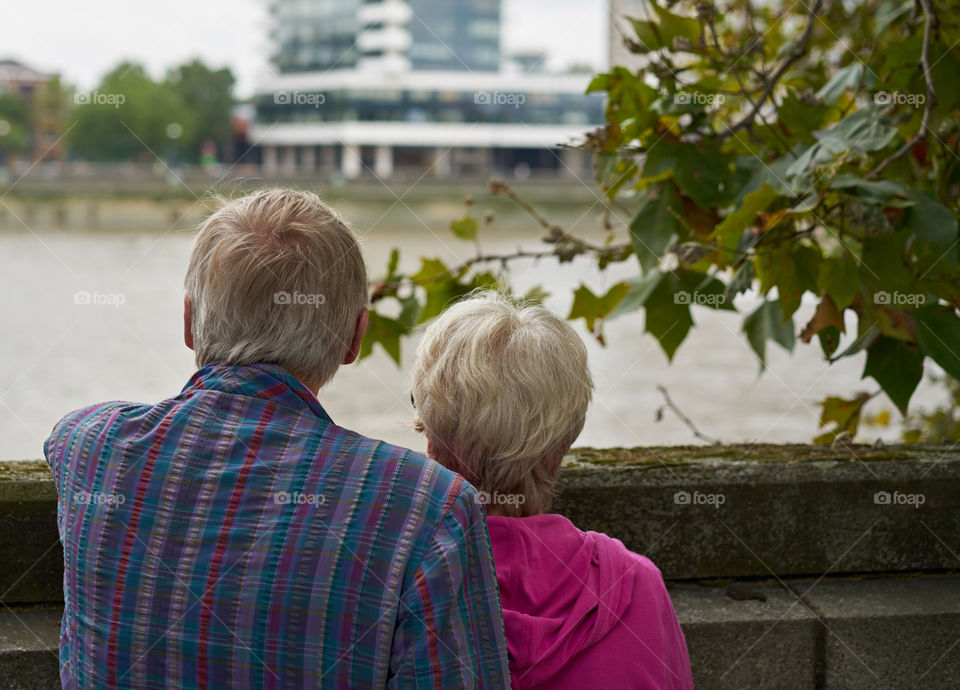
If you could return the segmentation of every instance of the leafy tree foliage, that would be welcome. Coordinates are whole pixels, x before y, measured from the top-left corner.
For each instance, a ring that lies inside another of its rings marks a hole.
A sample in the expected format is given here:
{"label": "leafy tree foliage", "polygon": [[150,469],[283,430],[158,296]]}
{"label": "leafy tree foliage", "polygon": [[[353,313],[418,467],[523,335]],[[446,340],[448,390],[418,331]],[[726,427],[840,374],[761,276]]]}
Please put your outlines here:
{"label": "leafy tree foliage", "polygon": [[78,93],[68,137],[73,154],[87,160],[96,161],[152,160],[155,156],[164,159],[172,158],[194,162],[199,159],[202,142],[209,140],[221,145],[229,138],[234,79],[229,69],[212,70],[199,61],[194,60],[169,72],[163,81],[154,81],[140,64],[122,63],[105,75],[96,89],[88,93]]}
{"label": "leafy tree foliage", "polygon": [[10,155],[25,151],[29,144],[28,133],[28,115],[26,107],[19,97],[12,93],[0,93],[0,164]]}
{"label": "leafy tree foliage", "polygon": [[[600,267],[635,259],[639,273],[598,296],[583,285],[575,291],[569,319],[581,318],[601,340],[605,320],[640,317],[671,359],[693,326],[692,308],[733,309],[733,297],[754,287],[764,299],[742,322],[743,333],[764,368],[770,341],[788,350],[816,339],[828,364],[865,350],[864,378],[871,377],[904,414],[928,360],[960,379],[960,256],[957,199],[960,188],[960,50],[960,14],[955,2],[885,0],[786,2],[656,0],[648,16],[636,18],[626,43],[642,65],[634,70],[620,65],[594,78],[588,90],[607,94],[605,126],[589,134],[585,147],[594,153],[597,182],[610,204],[630,199],[638,208],[624,228],[611,224],[609,242],[596,247],[553,225],[527,207],[543,227],[546,249],[507,256],[477,256],[455,268],[427,258],[414,276],[398,275],[396,256],[372,296],[379,310],[401,314],[398,318],[379,317],[364,346],[367,354],[378,341],[398,360],[400,338],[473,286],[495,281],[482,266],[528,256],[556,256],[562,263],[583,254],[595,257]],[[824,443],[856,432],[863,404],[871,395],[864,393],[850,399],[830,398],[823,402]],[[458,236],[474,239],[480,223],[469,214],[450,226]],[[816,297],[816,313],[805,323],[794,322],[805,295]],[[513,191],[494,180],[491,191],[515,197]]]}
{"label": "leafy tree foliage", "polygon": [[168,82],[183,104],[194,115],[195,123],[191,138],[183,140],[184,148],[190,161],[198,160],[202,145],[207,141],[213,141],[221,152],[231,137],[231,111],[234,104],[233,89],[236,82],[232,73],[228,68],[212,69],[196,59],[170,71],[167,77]]}

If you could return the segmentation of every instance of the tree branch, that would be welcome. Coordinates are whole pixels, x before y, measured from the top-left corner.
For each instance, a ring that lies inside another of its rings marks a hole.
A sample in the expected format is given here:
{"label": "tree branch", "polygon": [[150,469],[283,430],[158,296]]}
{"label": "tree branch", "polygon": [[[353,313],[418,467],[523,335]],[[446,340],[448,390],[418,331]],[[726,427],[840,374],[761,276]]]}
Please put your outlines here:
{"label": "tree branch", "polygon": [[739,130],[752,126],[754,120],[767,99],[770,98],[778,82],[785,72],[796,62],[806,54],[807,46],[817,19],[817,14],[823,4],[823,0],[817,0],[809,10],[809,19],[798,44],[782,62],[773,73],[769,75],[761,95],[748,114],[728,129],[723,136],[728,136]]}
{"label": "tree branch", "polygon": [[863,177],[869,179],[876,176],[889,164],[909,151],[916,142],[924,138],[928,129],[929,119],[937,100],[935,88],[933,82],[929,60],[929,48],[931,29],[932,24],[935,18],[929,0],[919,0],[924,12],[925,20],[920,66],[923,70],[926,87],[926,97],[924,110],[919,130],[914,134],[895,152],[886,158],[877,166]]}
{"label": "tree branch", "polygon": [[675,404],[671,398],[666,388],[662,385],[657,385],[657,389],[663,396],[666,404],[657,410],[657,416],[658,422],[662,415],[663,407],[668,407],[688,428],[698,439],[713,445],[721,445],[721,442],[702,433],[694,424]]}

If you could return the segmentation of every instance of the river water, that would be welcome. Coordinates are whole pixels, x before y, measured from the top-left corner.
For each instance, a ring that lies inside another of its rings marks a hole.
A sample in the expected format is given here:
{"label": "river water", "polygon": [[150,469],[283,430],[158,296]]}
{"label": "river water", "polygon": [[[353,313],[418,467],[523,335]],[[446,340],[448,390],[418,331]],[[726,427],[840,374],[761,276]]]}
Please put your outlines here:
{"label": "river water", "polygon": [[[182,343],[182,282],[193,233],[190,226],[202,217],[202,205],[141,203],[116,204],[93,214],[81,206],[61,210],[31,209],[7,201],[0,208],[0,459],[42,458],[42,442],[57,419],[68,411],[98,401],[120,399],[150,403],[177,394],[194,370],[192,356]],[[654,421],[663,398],[655,386],[665,385],[678,406],[706,435],[726,441],[807,442],[816,434],[821,398],[877,388],[873,380],[859,381],[864,362],[862,354],[828,368],[817,345],[798,344],[792,356],[770,343],[767,372],[758,376],[758,362],[739,331],[742,315],[694,307],[695,326],[670,364],[652,336],[644,333],[642,311],[608,324],[603,348],[577,324],[587,343],[597,392],[579,445],[612,446],[696,443],[689,429],[670,412]],[[445,225],[464,210],[457,202],[381,202],[345,202],[337,206],[359,233],[371,276],[382,275],[391,246],[402,248],[402,267],[416,267],[420,254],[454,261],[472,256],[475,246],[451,236]],[[424,439],[409,428],[410,409],[407,373],[415,341],[404,342],[403,366],[399,368],[378,348],[367,360],[341,370],[319,397],[335,421],[344,426],[422,451]],[[597,292],[636,270],[633,263],[602,274],[585,259],[561,267],[552,261],[515,263],[511,271],[519,292],[541,283],[554,293],[546,304],[565,315],[575,286],[584,280]],[[537,246],[537,228],[527,217],[506,213],[481,236],[485,253]],[[597,226],[597,207],[564,208],[553,217],[567,227],[589,235]],[[920,407],[939,403],[942,392],[925,381],[913,399]],[[897,438],[897,423],[887,428],[861,427],[861,440]],[[868,412],[894,408],[882,395],[869,403]],[[744,312],[756,303],[756,297],[742,296],[735,303]],[[814,308],[809,302],[801,308],[798,329]],[[78,303],[77,293],[92,295],[91,304]]]}

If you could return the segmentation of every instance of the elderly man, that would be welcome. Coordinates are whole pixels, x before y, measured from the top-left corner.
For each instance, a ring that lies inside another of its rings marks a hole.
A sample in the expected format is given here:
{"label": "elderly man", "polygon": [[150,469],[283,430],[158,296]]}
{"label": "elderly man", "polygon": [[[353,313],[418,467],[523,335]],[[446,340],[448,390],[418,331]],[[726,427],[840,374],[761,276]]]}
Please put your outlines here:
{"label": "elderly man", "polygon": [[200,368],[177,396],[154,405],[110,401],[73,412],[58,423],[44,447],[59,493],[58,523],[65,554],[65,609],[61,632],[61,676],[64,688],[508,687],[509,679],[502,618],[483,509],[476,490],[456,474],[420,455],[340,428],[329,417],[315,395],[341,365],[355,361],[367,322],[366,273],[356,240],[335,212],[310,193],[274,189],[227,202],[205,222],[196,240],[186,277],[184,337]]}

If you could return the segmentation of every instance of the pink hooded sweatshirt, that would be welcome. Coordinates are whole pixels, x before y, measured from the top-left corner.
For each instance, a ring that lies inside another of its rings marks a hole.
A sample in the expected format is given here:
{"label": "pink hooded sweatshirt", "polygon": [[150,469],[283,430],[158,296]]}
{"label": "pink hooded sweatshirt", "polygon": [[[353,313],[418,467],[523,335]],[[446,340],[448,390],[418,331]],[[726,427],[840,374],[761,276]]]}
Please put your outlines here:
{"label": "pink hooded sweatshirt", "polygon": [[515,690],[582,688],[626,689],[691,689],[693,684],[685,640],[659,570],[649,559],[628,550],[620,541],[597,532],[583,532],[562,515],[546,514],[522,518],[488,516],[488,524],[502,603],[512,685]]}

